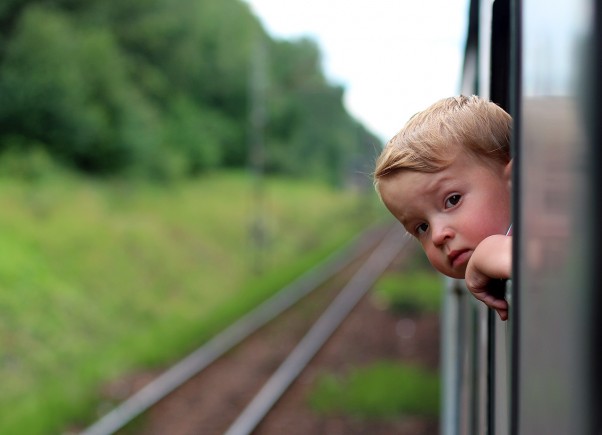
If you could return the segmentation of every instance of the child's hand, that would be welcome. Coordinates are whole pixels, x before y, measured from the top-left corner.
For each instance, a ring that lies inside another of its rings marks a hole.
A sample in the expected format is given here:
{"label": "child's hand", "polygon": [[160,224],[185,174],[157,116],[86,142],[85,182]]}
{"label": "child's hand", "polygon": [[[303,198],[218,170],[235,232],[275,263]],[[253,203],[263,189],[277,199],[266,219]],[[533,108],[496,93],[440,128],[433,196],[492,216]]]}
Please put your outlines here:
{"label": "child's hand", "polygon": [[465,276],[465,280],[467,288],[475,297],[483,302],[488,306],[496,310],[502,320],[508,319],[508,304],[504,297],[503,292],[504,286],[502,280],[509,279],[511,274],[512,266],[512,236],[494,235],[484,239],[477,247],[473,253],[468,263]]}

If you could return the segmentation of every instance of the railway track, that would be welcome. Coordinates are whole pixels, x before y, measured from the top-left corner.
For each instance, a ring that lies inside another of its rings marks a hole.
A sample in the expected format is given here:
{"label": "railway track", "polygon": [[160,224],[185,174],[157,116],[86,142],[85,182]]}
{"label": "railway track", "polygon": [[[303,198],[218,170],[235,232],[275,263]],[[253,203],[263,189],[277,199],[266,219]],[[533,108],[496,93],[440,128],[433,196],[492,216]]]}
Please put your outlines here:
{"label": "railway track", "polygon": [[95,435],[119,433],[177,433],[169,428],[153,428],[143,423],[136,424],[137,417],[153,408],[161,407],[169,396],[175,397],[181,389],[194,389],[200,394],[197,403],[179,407],[180,419],[174,414],[175,419],[188,427],[181,433],[200,433],[194,427],[203,427],[202,433],[246,434],[252,432],[356,304],[404,247],[405,239],[399,226],[385,230],[381,228],[372,229],[318,267],[303,276],[209,342],[152,381],[80,434]]}

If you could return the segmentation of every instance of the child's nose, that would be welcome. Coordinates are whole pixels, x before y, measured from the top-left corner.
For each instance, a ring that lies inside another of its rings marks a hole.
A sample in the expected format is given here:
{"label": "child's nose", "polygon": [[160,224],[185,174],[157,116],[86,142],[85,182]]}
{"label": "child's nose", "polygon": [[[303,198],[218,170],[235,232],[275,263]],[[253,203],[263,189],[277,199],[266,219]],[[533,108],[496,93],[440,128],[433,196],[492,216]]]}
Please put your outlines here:
{"label": "child's nose", "polygon": [[440,246],[446,243],[449,239],[453,238],[454,234],[453,230],[447,225],[443,224],[436,224],[432,226],[432,241],[436,246]]}

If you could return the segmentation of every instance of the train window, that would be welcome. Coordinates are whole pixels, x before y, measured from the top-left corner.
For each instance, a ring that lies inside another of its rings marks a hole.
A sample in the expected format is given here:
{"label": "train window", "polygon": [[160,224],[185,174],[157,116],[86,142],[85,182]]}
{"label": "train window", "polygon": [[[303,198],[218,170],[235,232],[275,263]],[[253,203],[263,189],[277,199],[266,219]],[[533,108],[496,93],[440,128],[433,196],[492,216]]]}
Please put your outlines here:
{"label": "train window", "polygon": [[508,112],[510,112],[510,42],[510,0],[497,0],[493,2],[491,29],[491,70],[490,93],[490,99],[502,107]]}
{"label": "train window", "polygon": [[596,311],[602,304],[602,293],[599,288],[602,257],[596,251],[602,244],[602,106],[602,9],[595,0],[558,0],[551,3],[540,0],[471,0],[469,11],[468,29],[461,93],[476,93],[495,102],[513,116],[512,154],[514,159],[513,190],[513,277],[510,294],[510,321],[504,326],[492,314],[472,305],[460,282],[451,282],[446,295],[444,339],[444,367],[445,389],[442,434],[486,433],[493,434],[572,433],[602,435],[602,391],[602,317]]}

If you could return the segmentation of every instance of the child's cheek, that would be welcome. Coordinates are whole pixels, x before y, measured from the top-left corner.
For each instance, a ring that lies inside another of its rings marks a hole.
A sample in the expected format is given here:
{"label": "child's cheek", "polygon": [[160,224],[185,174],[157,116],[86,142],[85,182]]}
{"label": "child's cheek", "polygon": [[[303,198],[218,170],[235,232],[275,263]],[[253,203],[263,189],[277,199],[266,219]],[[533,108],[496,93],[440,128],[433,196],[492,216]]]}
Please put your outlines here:
{"label": "child's cheek", "polygon": [[428,249],[424,249],[426,254],[427,258],[433,267],[438,271],[444,274],[448,275],[450,273],[446,269],[446,263],[444,257],[443,259],[439,250]]}

